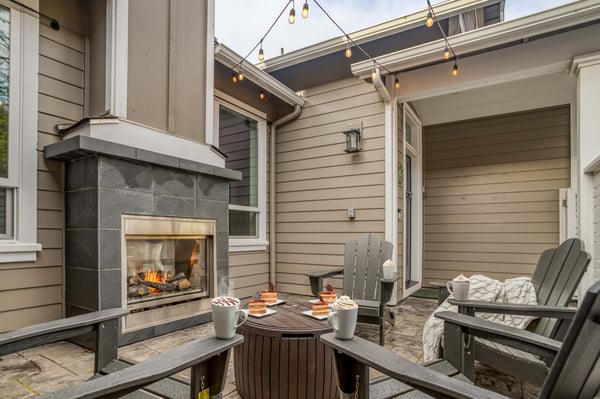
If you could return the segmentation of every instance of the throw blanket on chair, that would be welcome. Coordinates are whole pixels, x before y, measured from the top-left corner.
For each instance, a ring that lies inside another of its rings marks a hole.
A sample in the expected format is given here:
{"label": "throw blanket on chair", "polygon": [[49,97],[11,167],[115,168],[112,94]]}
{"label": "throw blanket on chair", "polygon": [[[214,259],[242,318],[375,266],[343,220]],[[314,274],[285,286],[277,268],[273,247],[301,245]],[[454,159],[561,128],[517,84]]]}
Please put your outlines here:
{"label": "throw blanket on chair", "polygon": [[[537,305],[536,292],[528,277],[520,277],[509,279],[504,282],[492,279],[482,275],[474,275],[470,277],[470,282],[468,299],[492,302]],[[443,320],[437,318],[433,315],[439,311],[458,311],[458,307],[450,304],[446,299],[426,321],[423,332],[423,349],[425,362],[439,358],[439,350],[443,332]],[[477,317],[519,328],[524,330],[535,317],[482,313],[476,313]]]}

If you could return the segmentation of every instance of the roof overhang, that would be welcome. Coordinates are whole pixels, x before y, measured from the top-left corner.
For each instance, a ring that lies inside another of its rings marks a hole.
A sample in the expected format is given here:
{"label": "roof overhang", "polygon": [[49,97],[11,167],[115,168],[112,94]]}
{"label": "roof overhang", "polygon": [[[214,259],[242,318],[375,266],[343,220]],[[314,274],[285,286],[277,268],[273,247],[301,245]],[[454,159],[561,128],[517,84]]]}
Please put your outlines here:
{"label": "roof overhang", "polygon": [[[254,83],[291,106],[303,106],[305,102],[304,98],[298,95],[292,90],[267,73],[263,71],[256,66],[246,61],[243,64],[243,70],[245,77]],[[241,56],[223,44],[216,44],[215,49],[214,60],[229,68],[233,68],[240,65],[243,60]]]}
{"label": "roof overhang", "polygon": [[[292,66],[336,52],[344,51],[347,44],[346,37],[342,35],[335,38],[270,59],[256,65],[268,73]],[[429,10],[425,9],[420,11],[347,34],[350,38],[360,45],[411,29],[422,26]],[[434,5],[436,16],[441,20],[462,13],[490,5],[500,3],[500,12],[503,13],[505,0],[452,0]]]}
{"label": "roof overhang", "polygon": [[[571,28],[596,20],[600,19],[600,3],[596,0],[580,0],[553,9],[510,21],[492,25],[458,35],[453,36],[448,39],[454,50],[459,56],[482,52],[511,44],[525,41],[532,37],[541,36]],[[440,55],[440,50],[443,46],[443,39],[380,56],[375,58],[377,63],[389,70],[396,72],[410,70],[442,62]],[[373,64],[371,60],[354,63],[351,67],[353,75],[366,79],[370,77]]]}

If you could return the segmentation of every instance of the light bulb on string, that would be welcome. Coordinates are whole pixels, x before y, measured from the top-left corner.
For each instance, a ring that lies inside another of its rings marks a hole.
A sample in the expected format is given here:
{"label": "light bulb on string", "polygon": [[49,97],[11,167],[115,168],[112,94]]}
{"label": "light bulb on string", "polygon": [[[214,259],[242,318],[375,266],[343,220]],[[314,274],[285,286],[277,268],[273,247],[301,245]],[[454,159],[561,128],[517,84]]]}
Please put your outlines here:
{"label": "light bulb on string", "polygon": [[401,88],[399,87],[401,86],[399,81],[397,77],[395,77],[394,83],[394,87],[397,89]]}
{"label": "light bulb on string", "polygon": [[459,72],[458,69],[458,65],[457,67],[456,61],[455,63],[452,70],[452,74],[453,76],[457,76]]}
{"label": "light bulb on string", "polygon": [[450,58],[451,54],[450,50],[447,45],[444,50],[443,55],[444,59],[448,60]]}
{"label": "light bulb on string", "polygon": [[259,50],[258,56],[258,60],[260,61],[264,61],[264,52],[262,47],[262,43],[261,46]]}
{"label": "light bulb on string", "polygon": [[432,27],[434,22],[432,14],[430,10],[427,15],[426,22],[426,26],[428,27]]}
{"label": "light bulb on string", "polygon": [[292,0],[292,7],[289,14],[288,21],[290,24],[294,24],[295,22],[295,14],[294,3]]}
{"label": "light bulb on string", "polygon": [[236,73],[234,70],[232,73],[232,77],[231,79],[233,83],[237,83],[238,82],[238,78]]}
{"label": "light bulb on string", "polygon": [[346,46],[345,53],[346,58],[351,58],[352,56],[352,51],[350,43],[350,41],[348,41]]}
{"label": "light bulb on string", "polygon": [[239,81],[243,81],[244,79],[244,75],[241,69],[240,69],[238,73],[237,77]]}
{"label": "light bulb on string", "polygon": [[305,2],[302,9],[302,17],[306,19],[307,17],[308,19],[309,7],[307,1],[305,1]]}
{"label": "light bulb on string", "polygon": [[371,72],[372,81],[373,80],[374,82],[377,78],[377,71],[375,66],[374,64]]}
{"label": "light bulb on string", "polygon": [[264,100],[266,96],[263,90],[260,90],[259,95],[260,100]]}

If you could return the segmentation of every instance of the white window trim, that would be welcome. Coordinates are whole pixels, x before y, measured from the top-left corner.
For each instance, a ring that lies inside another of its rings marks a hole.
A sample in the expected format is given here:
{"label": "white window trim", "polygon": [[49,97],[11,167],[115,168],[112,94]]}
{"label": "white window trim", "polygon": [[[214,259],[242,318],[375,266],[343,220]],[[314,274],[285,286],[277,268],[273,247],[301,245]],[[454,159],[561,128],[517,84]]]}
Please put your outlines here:
{"label": "white window trim", "polygon": [[15,6],[9,2],[2,0],[1,4],[11,9],[10,56],[10,78],[9,153],[9,175],[7,185],[13,185],[14,240],[0,240],[0,263],[34,261],[42,247],[37,241],[37,159],[38,93],[39,37],[39,18],[34,14]]}
{"label": "white window trim", "polygon": [[[215,129],[214,130],[215,145],[218,146],[219,112],[219,106],[223,106],[257,121],[258,151],[258,219],[257,223],[258,227],[258,236],[255,238],[243,238],[229,237],[229,252],[258,251],[266,251],[268,246],[268,242],[266,238],[266,224],[267,220],[266,209],[267,151],[267,123],[265,114],[222,93],[215,91],[219,95],[215,97],[214,106],[214,113],[215,117],[214,122]],[[229,209],[234,209],[243,210],[248,208],[246,207],[229,204]]]}

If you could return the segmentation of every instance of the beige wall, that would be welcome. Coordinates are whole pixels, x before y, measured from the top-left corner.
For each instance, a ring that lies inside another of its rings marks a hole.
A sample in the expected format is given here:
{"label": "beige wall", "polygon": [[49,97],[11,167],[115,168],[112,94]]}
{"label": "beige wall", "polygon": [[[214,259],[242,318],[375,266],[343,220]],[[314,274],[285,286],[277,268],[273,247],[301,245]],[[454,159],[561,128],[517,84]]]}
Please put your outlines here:
{"label": "beige wall", "polygon": [[539,255],[546,248],[557,246],[559,229],[558,190],[570,186],[569,134],[570,128],[569,106],[564,106],[424,127],[425,174],[424,227],[425,232],[424,253],[424,286],[433,280],[444,280],[462,273],[471,274],[480,273],[499,279],[529,274],[533,271]]}
{"label": "beige wall", "polygon": [[591,251],[593,260],[591,265],[593,273],[593,281],[597,281],[600,280],[600,173],[595,173],[593,176],[593,189],[594,187],[592,204],[593,208],[593,242]]}
{"label": "beige wall", "polygon": [[206,63],[207,17],[206,2],[196,1],[152,0],[130,0],[129,5],[128,87],[127,118],[139,123],[201,142],[205,141],[206,87]]}
{"label": "beige wall", "polygon": [[40,24],[38,143],[38,182],[37,237],[43,248],[33,263],[0,264],[0,332],[36,323],[60,318],[63,314],[63,225],[64,218],[63,201],[63,167],[61,162],[43,160],[43,146],[60,141],[55,131],[56,124],[73,123],[83,118],[84,90],[84,42],[82,15],[83,2],[76,0],[46,0],[40,3],[40,11],[61,21],[61,29],[55,32],[45,24]]}
{"label": "beige wall", "polygon": [[[372,85],[357,79],[351,78],[303,91],[306,103],[300,118],[280,128],[277,134],[276,176],[277,264],[277,282],[279,291],[309,295],[310,289],[307,273],[343,265],[344,243],[363,234],[373,232],[384,238],[384,106]],[[350,123],[363,122],[363,151],[355,154],[344,153],[345,143],[343,131],[348,129]],[[357,208],[356,220],[348,220],[347,208]],[[340,287],[342,281],[335,281],[335,286]]]}

